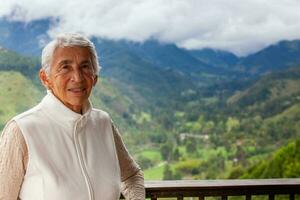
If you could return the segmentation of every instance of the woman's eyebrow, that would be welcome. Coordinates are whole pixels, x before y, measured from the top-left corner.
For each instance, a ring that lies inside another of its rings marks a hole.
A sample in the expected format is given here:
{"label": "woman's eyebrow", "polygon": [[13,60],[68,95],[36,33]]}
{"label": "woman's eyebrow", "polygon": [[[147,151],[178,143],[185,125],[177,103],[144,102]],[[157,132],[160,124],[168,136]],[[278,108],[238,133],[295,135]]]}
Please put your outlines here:
{"label": "woman's eyebrow", "polygon": [[58,65],[60,66],[65,64],[69,64],[73,62],[70,60],[63,60],[59,62]]}
{"label": "woman's eyebrow", "polygon": [[80,63],[81,65],[84,64],[91,64],[91,61],[89,60],[85,60]]}

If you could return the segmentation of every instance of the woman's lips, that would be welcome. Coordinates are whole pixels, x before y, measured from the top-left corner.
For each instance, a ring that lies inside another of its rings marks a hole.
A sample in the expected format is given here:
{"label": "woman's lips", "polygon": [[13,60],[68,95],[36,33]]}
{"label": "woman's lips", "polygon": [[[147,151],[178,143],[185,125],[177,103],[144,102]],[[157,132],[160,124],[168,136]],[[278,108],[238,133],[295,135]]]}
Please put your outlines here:
{"label": "woman's lips", "polygon": [[85,92],[86,89],[82,87],[78,87],[74,88],[70,88],[67,90],[73,93],[80,93]]}

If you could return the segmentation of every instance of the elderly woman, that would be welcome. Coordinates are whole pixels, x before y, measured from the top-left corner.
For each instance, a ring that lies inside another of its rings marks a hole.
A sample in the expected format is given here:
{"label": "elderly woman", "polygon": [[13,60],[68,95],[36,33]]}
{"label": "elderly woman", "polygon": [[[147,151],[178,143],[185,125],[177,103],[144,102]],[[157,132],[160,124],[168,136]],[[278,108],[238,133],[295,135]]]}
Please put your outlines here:
{"label": "elderly woman", "polygon": [[126,199],[144,199],[145,195],[143,174],[141,170],[129,154],[122,141],[118,131],[107,113],[101,110],[93,108],[88,98],[97,81],[99,68],[97,55],[93,43],[83,36],[76,34],[62,34],[47,45],[42,51],[42,67],[39,74],[40,80],[47,89],[47,94],[37,106],[15,117],[9,121],[3,131],[0,142],[0,200],[7,200],[112,200],[119,199],[121,191]]}

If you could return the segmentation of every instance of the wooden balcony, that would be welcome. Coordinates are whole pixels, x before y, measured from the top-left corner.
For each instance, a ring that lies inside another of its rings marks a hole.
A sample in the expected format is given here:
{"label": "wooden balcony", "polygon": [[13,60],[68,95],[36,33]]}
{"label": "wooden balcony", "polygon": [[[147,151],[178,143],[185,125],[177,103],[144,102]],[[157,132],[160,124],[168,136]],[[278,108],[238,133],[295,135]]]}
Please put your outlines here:
{"label": "wooden balcony", "polygon": [[206,196],[207,197],[220,197],[221,200],[227,200],[231,196],[243,196],[245,200],[251,200],[254,195],[263,195],[267,196],[269,200],[274,200],[277,195],[287,195],[287,199],[294,200],[296,196],[300,200],[300,177],[295,179],[263,179],[241,180],[189,180],[167,181],[145,181],[146,197],[152,200],[156,200],[162,198],[173,198],[178,200],[182,200],[186,197],[195,197],[200,200],[204,200]]}

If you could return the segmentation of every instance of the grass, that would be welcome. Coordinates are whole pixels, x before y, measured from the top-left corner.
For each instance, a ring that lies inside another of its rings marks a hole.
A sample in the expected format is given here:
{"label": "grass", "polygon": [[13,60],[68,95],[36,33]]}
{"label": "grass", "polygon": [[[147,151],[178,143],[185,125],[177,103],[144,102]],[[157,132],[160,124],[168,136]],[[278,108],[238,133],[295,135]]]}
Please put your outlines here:
{"label": "grass", "polygon": [[145,157],[153,161],[162,161],[162,159],[161,154],[159,150],[146,150],[142,152],[141,151],[140,155]]}
{"label": "grass", "polygon": [[164,166],[167,164],[163,162],[162,162],[155,167],[145,170],[144,169],[144,174],[145,180],[162,180],[163,178],[163,174]]}
{"label": "grass", "polygon": [[139,155],[140,155],[147,158],[151,160],[155,163],[157,163],[156,166],[148,169],[144,170],[145,179],[148,180],[162,180],[163,176],[163,172],[165,164],[162,160],[161,154],[159,150],[148,149],[139,153]]}

